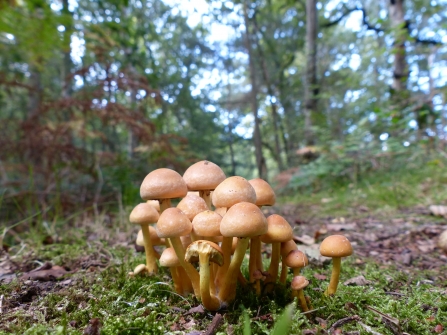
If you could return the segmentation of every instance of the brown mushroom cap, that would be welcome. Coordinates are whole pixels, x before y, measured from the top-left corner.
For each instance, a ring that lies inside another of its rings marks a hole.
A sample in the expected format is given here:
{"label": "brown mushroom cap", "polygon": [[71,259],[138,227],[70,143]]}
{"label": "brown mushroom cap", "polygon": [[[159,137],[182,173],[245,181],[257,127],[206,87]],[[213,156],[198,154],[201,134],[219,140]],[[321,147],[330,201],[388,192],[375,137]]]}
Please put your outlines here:
{"label": "brown mushroom cap", "polygon": [[223,217],[220,227],[221,234],[226,237],[249,237],[258,236],[266,233],[268,228],[267,221],[261,210],[253,203],[245,202],[241,202],[232,206]]}
{"label": "brown mushroom cap", "polygon": [[322,242],[320,246],[320,252],[322,256],[329,257],[343,257],[350,256],[353,251],[351,244],[345,236],[341,235],[332,235],[325,238]]}
{"label": "brown mushroom cap", "polygon": [[271,186],[264,180],[260,178],[256,178],[256,179],[249,180],[249,182],[253,187],[255,189],[256,197],[256,205],[261,206],[272,206],[274,205],[276,201],[276,197],[274,192]]}
{"label": "brown mushroom cap", "polygon": [[262,242],[266,243],[281,242],[285,242],[291,240],[293,237],[293,232],[291,227],[287,221],[281,216],[276,214],[272,214],[267,219],[268,227],[268,231],[263,235],[260,238]]}
{"label": "brown mushroom cap", "polygon": [[295,276],[292,281],[291,284],[292,291],[293,290],[299,290],[303,289],[308,286],[309,282],[304,276]]}
{"label": "brown mushroom cap", "polygon": [[298,248],[296,244],[292,238],[291,240],[284,242],[281,243],[281,254],[284,259],[291,251],[299,249]]}
{"label": "brown mushroom cap", "polygon": [[[155,228],[154,228],[151,226],[149,226],[150,236],[151,240],[151,244],[154,246],[157,245],[161,245],[165,243],[164,240],[165,239],[160,239],[160,238],[157,234]],[[141,246],[145,246],[143,234],[141,228],[138,232],[136,242],[137,245]]]}
{"label": "brown mushroom cap", "polygon": [[165,168],[161,168],[150,172],[144,179],[140,188],[140,195],[142,199],[147,200],[172,199],[186,196],[187,192],[187,186],[180,174],[173,170]]}
{"label": "brown mushroom cap", "polygon": [[292,250],[285,258],[284,260],[286,265],[291,268],[300,268],[304,267],[308,265],[308,259],[306,255],[302,252],[301,251],[296,249],[297,250]]}
{"label": "brown mushroom cap", "polygon": [[183,177],[189,190],[194,191],[204,191],[213,190],[226,178],[225,174],[219,166],[209,161],[205,160],[196,163],[190,166],[184,173]]}
{"label": "brown mushroom cap", "polygon": [[183,235],[185,236],[180,236],[181,242],[184,249],[186,250],[186,249],[192,242],[191,236],[189,235]]}
{"label": "brown mushroom cap", "polygon": [[190,244],[186,250],[185,255],[185,261],[191,263],[199,262],[199,253],[205,253],[209,254],[209,261],[217,264],[222,267],[223,263],[223,253],[221,248],[215,243],[209,241],[203,240],[199,240]]}
{"label": "brown mushroom cap", "polygon": [[169,238],[173,237],[177,237],[189,234],[192,229],[192,225],[190,221],[186,215],[179,209],[174,207],[172,207],[165,210],[160,216],[156,226],[156,230],[159,237]]}
{"label": "brown mushroom cap", "polygon": [[159,214],[157,210],[151,205],[147,203],[140,203],[133,209],[129,217],[129,221],[132,223],[137,224],[148,224],[155,223],[157,222],[159,218]]}
{"label": "brown mushroom cap", "polygon": [[202,198],[197,195],[188,193],[179,203],[177,206],[188,218],[191,222],[193,220],[196,215],[204,211],[208,210],[206,203]]}
{"label": "brown mushroom cap", "polygon": [[217,186],[212,195],[212,201],[213,205],[217,208],[222,207],[229,208],[237,203],[244,202],[249,202],[254,204],[256,201],[256,194],[254,189],[251,185],[245,178],[238,176],[234,176],[226,179],[221,183]]}
{"label": "brown mushroom cap", "polygon": [[160,204],[158,200],[147,200],[147,203],[154,207],[159,213],[160,211]]}
{"label": "brown mushroom cap", "polygon": [[175,252],[174,248],[170,247],[172,248],[166,248],[161,255],[160,259],[159,260],[161,266],[166,267],[175,267],[180,266],[180,263],[178,257]]}
{"label": "brown mushroom cap", "polygon": [[206,210],[196,215],[192,222],[193,228],[193,232],[200,236],[208,237],[217,236],[221,235],[220,230],[220,225],[222,218],[222,216],[213,211]]}

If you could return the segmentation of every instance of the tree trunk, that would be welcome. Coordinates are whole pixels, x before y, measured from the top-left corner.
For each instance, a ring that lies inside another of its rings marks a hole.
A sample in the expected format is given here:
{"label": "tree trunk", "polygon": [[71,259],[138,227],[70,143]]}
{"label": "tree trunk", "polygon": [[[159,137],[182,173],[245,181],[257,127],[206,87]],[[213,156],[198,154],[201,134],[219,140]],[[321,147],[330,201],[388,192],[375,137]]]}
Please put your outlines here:
{"label": "tree trunk", "polygon": [[407,37],[407,31],[405,27],[403,0],[390,0],[390,14],[391,24],[394,31],[395,37],[393,48],[394,60],[393,83],[393,88],[397,91],[401,91],[406,90],[407,86],[408,73],[407,69],[405,44]]}
{"label": "tree trunk", "polygon": [[[71,49],[70,45],[71,41],[71,32],[73,28],[71,25],[71,19],[70,23],[65,25],[65,30],[63,34],[63,56],[62,79],[62,97],[68,97],[72,95],[72,78],[69,78],[73,65],[71,58]],[[63,5],[62,12],[64,15],[68,15],[72,17],[72,13],[69,11],[69,7],[68,0],[62,0]]]}
{"label": "tree trunk", "polygon": [[315,135],[312,129],[313,124],[312,121],[312,115],[316,113],[318,88],[317,85],[317,23],[318,25],[317,15],[316,0],[306,0],[306,15],[307,19],[306,26],[306,72],[304,89],[305,87],[305,102],[304,106],[305,122],[305,129],[304,129],[306,145],[315,145]]}
{"label": "tree trunk", "polygon": [[256,163],[258,171],[258,176],[266,181],[267,178],[267,168],[265,159],[263,155],[262,148],[262,139],[260,129],[260,122],[258,114],[258,106],[257,95],[258,89],[256,81],[256,73],[249,29],[249,21],[246,2],[244,5],[244,21],[246,30],[245,31],[245,41],[248,54],[251,86],[251,105],[254,118],[254,130],[253,137],[255,149]]}

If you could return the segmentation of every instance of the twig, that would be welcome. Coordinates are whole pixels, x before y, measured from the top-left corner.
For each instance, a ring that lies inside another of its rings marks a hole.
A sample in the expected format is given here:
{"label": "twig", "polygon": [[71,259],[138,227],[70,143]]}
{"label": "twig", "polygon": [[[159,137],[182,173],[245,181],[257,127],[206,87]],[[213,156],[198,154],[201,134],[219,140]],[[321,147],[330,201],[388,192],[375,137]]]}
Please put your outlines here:
{"label": "twig", "polygon": [[202,333],[202,335],[214,335],[223,320],[223,318],[221,314],[217,313],[216,314],[213,318],[212,322],[211,323],[205,331],[205,332]]}
{"label": "twig", "polygon": [[345,324],[354,321],[360,321],[360,317],[357,315],[353,315],[339,320],[334,323],[329,330],[329,333],[331,333],[335,331],[338,327],[340,327]]}
{"label": "twig", "polygon": [[0,314],[4,313],[3,312],[3,310],[2,306],[3,308],[3,303],[4,295],[1,295],[0,298]]}

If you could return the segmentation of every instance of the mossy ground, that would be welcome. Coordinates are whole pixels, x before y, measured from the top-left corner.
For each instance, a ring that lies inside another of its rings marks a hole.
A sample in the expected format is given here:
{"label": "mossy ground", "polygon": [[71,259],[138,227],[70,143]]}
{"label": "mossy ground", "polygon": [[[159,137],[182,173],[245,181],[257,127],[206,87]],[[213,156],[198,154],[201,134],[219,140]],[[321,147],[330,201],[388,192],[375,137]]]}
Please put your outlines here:
{"label": "mossy ground", "polygon": [[[0,317],[0,334],[97,334],[90,323],[99,321],[101,334],[185,334],[206,329],[213,317],[213,313],[187,313],[200,303],[192,297],[181,297],[173,292],[168,271],[162,269],[157,276],[129,278],[127,273],[144,261],[144,254],[136,253],[131,244],[134,228],[118,222],[123,221],[111,216],[107,219],[98,218],[88,225],[83,218],[74,224],[56,222],[50,232],[55,238],[52,244],[42,244],[49,232],[44,222],[37,223],[31,230],[20,234],[21,243],[12,241],[8,256],[3,254],[1,259],[12,262],[23,271],[28,271],[46,261],[69,267],[71,273],[58,281],[42,282],[14,280],[9,283],[1,282],[2,310]],[[326,334],[329,328],[339,320],[356,315],[360,318],[339,327],[347,334],[370,334],[371,330],[380,334],[400,334],[396,325],[386,321],[387,317],[398,320],[401,334],[447,334],[447,265],[432,270],[421,270],[415,265],[406,267],[390,265],[373,258],[355,256],[342,263],[341,282],[362,275],[371,283],[361,286],[348,286],[340,284],[336,296],[328,298],[323,293],[330,277],[331,265],[312,264],[302,272],[311,282],[305,293],[310,299],[314,311],[307,317],[295,308],[290,334]],[[295,195],[282,203],[296,203],[299,216],[318,221],[322,218],[344,216],[354,220],[365,216],[398,218],[418,215],[423,218],[417,224],[443,225],[446,221],[412,211],[419,206],[445,203],[447,198],[445,173],[428,171],[424,174],[385,177],[364,181],[355,185],[333,188],[323,192]],[[244,313],[248,313],[252,334],[269,334],[282,311],[291,301],[289,287],[277,286],[271,294],[258,298],[250,288],[240,288],[235,301],[225,312],[223,321],[216,334],[243,334]],[[358,210],[359,206],[368,207],[368,212]],[[384,318],[368,307],[385,314]],[[431,255],[441,255],[436,249]],[[281,205],[277,212],[281,214]]]}

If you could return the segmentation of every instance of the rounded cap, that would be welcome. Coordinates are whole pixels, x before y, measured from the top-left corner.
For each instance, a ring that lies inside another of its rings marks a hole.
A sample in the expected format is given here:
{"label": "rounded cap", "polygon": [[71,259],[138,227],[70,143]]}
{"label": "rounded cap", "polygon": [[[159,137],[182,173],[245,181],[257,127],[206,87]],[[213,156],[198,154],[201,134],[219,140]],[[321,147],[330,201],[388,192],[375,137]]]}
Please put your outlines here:
{"label": "rounded cap", "polygon": [[147,200],[172,199],[186,196],[187,192],[187,186],[180,174],[173,170],[165,168],[161,168],[150,172],[144,179],[140,188],[140,195],[142,199]]}
{"label": "rounded cap", "polygon": [[263,213],[254,203],[244,202],[240,202],[231,207],[224,216],[221,222],[220,229],[222,235],[228,237],[249,237],[258,236],[266,233],[268,228],[267,221]]}
{"label": "rounded cap", "polygon": [[161,266],[164,267],[173,267],[180,266],[180,263],[178,258],[173,247],[170,248],[166,248],[161,255],[160,259],[159,260]]}
{"label": "rounded cap", "polygon": [[322,242],[320,246],[320,252],[322,256],[329,257],[346,257],[351,255],[353,251],[351,244],[345,236],[341,235],[332,235],[325,238]]}
{"label": "rounded cap", "polygon": [[188,218],[191,222],[193,220],[196,215],[206,210],[208,210],[208,208],[205,201],[200,197],[199,196],[194,194],[188,193],[179,203],[177,206]]}
{"label": "rounded cap", "polygon": [[197,191],[214,190],[221,182],[225,180],[226,176],[225,174],[219,166],[209,161],[205,160],[196,163],[190,166],[184,173],[183,177],[189,190],[193,191]]}
{"label": "rounded cap", "polygon": [[205,254],[209,255],[209,261],[217,264],[222,267],[223,263],[223,254],[222,250],[216,243],[204,240],[199,240],[190,244],[186,250],[185,255],[185,261],[191,263],[199,262],[199,254]]}
{"label": "rounded cap", "polygon": [[440,234],[438,241],[438,247],[445,253],[447,253],[447,230],[446,230]]}
{"label": "rounded cap", "polygon": [[159,237],[169,238],[174,237],[178,237],[189,234],[192,229],[192,225],[190,221],[184,213],[180,209],[172,207],[165,210],[160,216],[156,226],[156,230]]}
{"label": "rounded cap", "polygon": [[249,182],[253,187],[255,189],[256,197],[256,205],[261,206],[270,206],[274,205],[276,201],[276,197],[274,192],[271,186],[264,180],[260,178],[256,178],[256,179],[249,180]]}
{"label": "rounded cap", "polygon": [[293,290],[299,290],[303,289],[308,286],[309,282],[304,276],[295,276],[292,281],[291,284],[292,291]]}
{"label": "rounded cap", "polygon": [[227,212],[227,208],[225,207],[219,207],[221,208],[216,208],[215,211],[217,213],[223,217],[226,213]]}
{"label": "rounded cap", "polygon": [[295,242],[294,242],[292,238],[291,240],[281,243],[281,255],[284,259],[291,251],[295,250],[299,249],[298,248]]}
{"label": "rounded cap", "polygon": [[217,186],[212,195],[212,201],[213,205],[217,208],[222,207],[229,208],[237,203],[244,202],[249,202],[255,204],[256,200],[256,194],[254,189],[251,185],[245,178],[238,176],[234,176],[226,179],[221,183]]}
{"label": "rounded cap", "polygon": [[220,224],[222,220],[222,216],[213,211],[206,210],[196,215],[192,222],[193,228],[192,227],[193,232],[200,236],[208,237],[217,236],[221,236],[220,229]]}
{"label": "rounded cap", "polygon": [[160,204],[158,200],[147,200],[146,202],[151,205],[159,212],[160,212]]}
{"label": "rounded cap", "polygon": [[[153,246],[157,245],[161,245],[165,243],[164,240],[165,239],[160,239],[160,238],[157,234],[155,228],[154,228],[151,226],[149,226],[150,235],[151,243]],[[136,243],[138,246],[145,246],[143,234],[141,228],[138,232],[137,236]]]}
{"label": "rounded cap", "polygon": [[287,221],[281,216],[276,214],[268,216],[267,221],[268,225],[268,229],[267,233],[261,236],[261,241],[265,243],[284,242],[291,240],[293,237],[293,232],[291,227]]}
{"label": "rounded cap", "polygon": [[131,223],[143,225],[141,224],[148,224],[155,223],[157,222],[159,218],[159,214],[157,210],[151,205],[147,203],[140,203],[133,209],[129,217],[129,220]]}
{"label": "rounded cap", "polygon": [[284,260],[286,265],[291,268],[302,268],[308,265],[308,259],[306,255],[302,252],[301,251],[296,249],[297,250],[292,250],[285,258]]}

